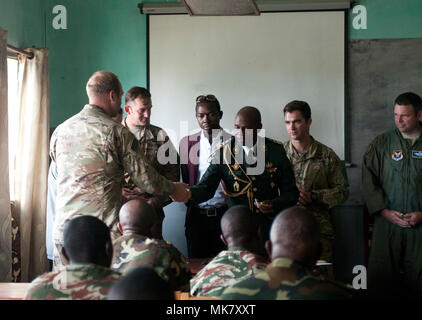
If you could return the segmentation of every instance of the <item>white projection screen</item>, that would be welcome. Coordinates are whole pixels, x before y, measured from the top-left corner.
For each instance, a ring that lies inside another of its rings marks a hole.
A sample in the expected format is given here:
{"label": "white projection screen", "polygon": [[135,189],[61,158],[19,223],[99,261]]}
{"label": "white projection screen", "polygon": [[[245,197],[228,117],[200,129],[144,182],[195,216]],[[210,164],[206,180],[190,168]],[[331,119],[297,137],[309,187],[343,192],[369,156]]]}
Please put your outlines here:
{"label": "white projection screen", "polygon": [[221,123],[222,127],[232,131],[236,112],[243,106],[256,106],[261,112],[266,136],[282,141],[289,140],[284,124],[282,109],[291,100],[304,100],[311,105],[313,122],[311,128],[312,137],[331,147],[344,161],[345,153],[345,25],[345,11],[323,11],[318,12],[293,12],[263,13],[259,16],[225,17],[192,17],[188,15],[149,15],[149,85],[153,102],[152,123],[166,129],[176,147],[183,136],[198,130],[195,114],[195,98],[201,94],[214,94],[219,100],[224,114]]}

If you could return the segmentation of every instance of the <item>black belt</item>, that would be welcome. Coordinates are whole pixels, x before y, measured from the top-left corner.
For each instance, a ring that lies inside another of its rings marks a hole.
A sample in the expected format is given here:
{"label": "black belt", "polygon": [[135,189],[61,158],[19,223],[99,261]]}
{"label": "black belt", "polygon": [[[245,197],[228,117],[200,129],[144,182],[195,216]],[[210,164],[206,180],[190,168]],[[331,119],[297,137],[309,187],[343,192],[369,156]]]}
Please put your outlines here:
{"label": "black belt", "polygon": [[222,215],[226,211],[228,207],[226,206],[221,206],[223,207],[218,207],[204,208],[196,207],[196,210],[201,214],[203,214],[209,217],[214,217]]}

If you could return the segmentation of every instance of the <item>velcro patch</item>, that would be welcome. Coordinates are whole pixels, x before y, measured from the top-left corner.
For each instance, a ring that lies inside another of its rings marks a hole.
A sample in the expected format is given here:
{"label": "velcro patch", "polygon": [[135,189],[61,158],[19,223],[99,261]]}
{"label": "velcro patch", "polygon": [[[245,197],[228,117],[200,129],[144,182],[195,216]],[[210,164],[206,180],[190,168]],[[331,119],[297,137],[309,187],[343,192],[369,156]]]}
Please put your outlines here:
{"label": "velcro patch", "polygon": [[421,159],[422,159],[422,151],[417,151],[413,150],[412,153],[412,158]]}

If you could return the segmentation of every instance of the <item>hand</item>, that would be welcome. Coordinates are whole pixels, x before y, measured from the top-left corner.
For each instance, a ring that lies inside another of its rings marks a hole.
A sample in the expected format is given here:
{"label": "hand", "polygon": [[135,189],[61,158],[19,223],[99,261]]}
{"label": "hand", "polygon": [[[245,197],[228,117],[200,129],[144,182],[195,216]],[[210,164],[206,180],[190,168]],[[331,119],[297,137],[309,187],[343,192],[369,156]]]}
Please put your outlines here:
{"label": "hand", "polygon": [[179,182],[174,182],[175,187],[175,191],[170,196],[171,199],[175,202],[185,202],[185,203],[191,198],[192,194],[190,190],[189,188],[188,190],[188,184],[183,183]]}
{"label": "hand", "polygon": [[411,227],[408,220],[404,219],[404,217],[405,215],[399,212],[393,210],[383,209],[380,214],[389,221],[394,224],[404,228],[408,228]]}
{"label": "hand", "polygon": [[308,191],[302,188],[298,187],[298,189],[300,193],[299,198],[297,204],[299,206],[303,206],[305,207],[312,202],[312,191]]}
{"label": "hand", "polygon": [[408,222],[411,227],[412,227],[416,226],[422,222],[422,212],[414,212],[406,214],[403,215],[403,219]]}
{"label": "hand", "polygon": [[254,203],[254,204],[262,213],[266,214],[270,214],[274,213],[274,208],[271,200],[267,200],[260,202],[259,203],[256,199]]}

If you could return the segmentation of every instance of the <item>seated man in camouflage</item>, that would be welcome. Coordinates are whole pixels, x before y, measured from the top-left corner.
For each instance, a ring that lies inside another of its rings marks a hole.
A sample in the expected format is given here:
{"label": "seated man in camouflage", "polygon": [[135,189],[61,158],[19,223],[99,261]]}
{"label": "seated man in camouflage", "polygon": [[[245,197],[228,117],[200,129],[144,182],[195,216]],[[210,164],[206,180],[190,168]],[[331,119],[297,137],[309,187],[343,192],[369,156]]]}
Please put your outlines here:
{"label": "seated man in camouflage", "polygon": [[119,230],[123,235],[114,241],[114,250],[112,266],[113,270],[126,274],[135,268],[140,267],[148,267],[154,269],[160,277],[169,282],[173,291],[188,291],[191,274],[184,256],[169,242],[155,238],[156,231],[155,230],[158,219],[156,214],[153,208],[143,200],[137,199],[129,201],[122,206],[119,213]]}
{"label": "seated man in camouflage", "polygon": [[174,293],[169,283],[161,278],[153,269],[142,267],[140,267],[133,270],[124,276],[111,287],[108,297],[108,300],[174,300]]}
{"label": "seated man in camouflage", "polygon": [[192,296],[201,296],[220,297],[224,289],[238,281],[264,270],[268,262],[264,257],[258,255],[260,240],[258,236],[258,219],[256,215],[251,213],[248,207],[243,205],[239,205],[230,208],[223,216],[221,221],[222,239],[227,246],[228,250],[222,251],[197,274],[190,282],[191,286],[190,292]]}
{"label": "seated man in camouflage", "polygon": [[120,278],[120,274],[110,269],[112,257],[112,245],[109,230],[105,223],[95,217],[89,216],[80,216],[69,221],[66,225],[64,231],[64,245],[62,249],[62,255],[71,263],[63,267],[62,271],[46,273],[36,278],[31,284],[25,296],[25,300],[105,300],[112,285]]}
{"label": "seated man in camouflage", "polygon": [[311,272],[321,251],[319,240],[320,236],[319,226],[317,220],[306,208],[296,206],[285,210],[276,217],[271,228],[270,239],[266,244],[266,249],[273,262],[267,266],[265,271],[235,284],[224,291],[221,299],[228,300],[242,300],[246,299],[263,300],[320,300],[343,299],[351,298],[351,291],[344,286],[333,282],[314,277]]}

